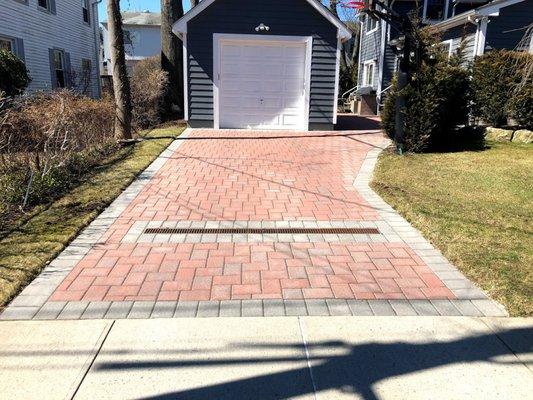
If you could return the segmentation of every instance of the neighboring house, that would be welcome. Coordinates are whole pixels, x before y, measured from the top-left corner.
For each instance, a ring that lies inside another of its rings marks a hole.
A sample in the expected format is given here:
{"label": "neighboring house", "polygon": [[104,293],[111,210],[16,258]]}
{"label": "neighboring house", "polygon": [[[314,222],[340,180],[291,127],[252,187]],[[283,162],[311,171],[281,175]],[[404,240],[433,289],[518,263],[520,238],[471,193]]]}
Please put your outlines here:
{"label": "neighboring house", "polygon": [[[161,50],[161,39],[160,35],[161,21],[161,14],[148,11],[140,12],[133,12],[127,11],[122,13],[126,59],[126,63],[129,71],[139,61],[146,58],[160,54]],[[111,57],[107,22],[102,22],[103,58],[102,75],[112,75],[111,66]]]}
{"label": "neighboring house", "polygon": [[28,92],[44,91],[65,87],[70,87],[93,97],[100,97],[98,65],[98,18],[96,2],[92,0],[0,0],[0,47],[13,52],[25,62],[32,80],[28,87]]}
{"label": "neighboring house", "polygon": [[[493,49],[516,49],[526,32],[527,28],[533,24],[533,0],[497,0],[489,2],[484,0],[427,0],[418,2],[410,0],[389,0],[387,4],[396,11],[401,14],[417,11],[423,22],[435,26],[440,32],[442,43],[451,55],[456,52],[462,41],[464,50],[463,55],[468,62],[476,56]],[[394,47],[394,40],[398,38],[398,33],[383,21],[377,21],[366,16],[361,19],[361,39],[360,46],[358,92],[365,106],[364,110],[375,113],[377,105],[381,103],[390,87],[393,76],[399,66]],[[518,50],[527,50],[526,47]]]}
{"label": "neighboring house", "polygon": [[185,80],[185,115],[191,127],[274,129],[332,129],[336,121],[340,54],[341,44],[352,37],[351,31],[318,0],[203,0],[174,24],[173,31],[184,40]]}

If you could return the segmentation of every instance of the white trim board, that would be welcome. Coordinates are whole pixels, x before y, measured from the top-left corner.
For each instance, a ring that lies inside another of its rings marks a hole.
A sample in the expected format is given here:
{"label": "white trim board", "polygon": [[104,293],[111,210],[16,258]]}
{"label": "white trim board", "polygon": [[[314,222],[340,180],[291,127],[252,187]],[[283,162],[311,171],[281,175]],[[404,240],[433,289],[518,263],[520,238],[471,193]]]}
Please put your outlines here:
{"label": "white trim board", "polygon": [[[352,33],[345,24],[336,17],[317,0],[305,0],[332,24],[337,27],[339,36],[343,41],[352,38]],[[179,36],[182,33],[187,33],[187,23],[202,12],[216,0],[204,0],[194,7],[182,17],[174,23],[172,29],[175,34]]]}
{"label": "white trim board", "polygon": [[334,126],[337,122],[338,112],[338,99],[339,95],[340,75],[340,70],[341,52],[342,41],[338,37],[337,42],[336,56],[335,81],[334,101],[333,118],[333,122]]}
{"label": "white trim board", "polygon": [[189,107],[188,100],[189,96],[188,85],[188,61],[187,38],[187,33],[183,33],[182,37],[183,49],[183,80],[184,102],[184,120],[188,122],[189,116]]}
{"label": "white trim board", "polygon": [[312,51],[313,41],[312,36],[288,36],[243,34],[223,34],[215,33],[213,36],[213,107],[214,129],[220,129],[220,109],[219,96],[220,74],[220,46],[225,41],[252,42],[300,42],[306,44],[305,76],[304,99],[304,124],[300,130],[308,130],[309,124],[310,102],[311,76]]}
{"label": "white trim board", "polygon": [[435,24],[432,27],[438,31],[443,31],[470,22],[475,23],[476,18],[487,16],[499,16],[499,10],[524,1],[526,0],[496,0],[472,10],[467,11]]}

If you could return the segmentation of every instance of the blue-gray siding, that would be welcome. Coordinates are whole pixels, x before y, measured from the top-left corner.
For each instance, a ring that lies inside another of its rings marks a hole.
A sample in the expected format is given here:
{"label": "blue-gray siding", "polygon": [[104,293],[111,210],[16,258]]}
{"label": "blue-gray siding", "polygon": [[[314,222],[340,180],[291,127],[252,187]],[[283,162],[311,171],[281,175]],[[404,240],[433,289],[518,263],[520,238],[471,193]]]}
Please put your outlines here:
{"label": "blue-gray siding", "polygon": [[[397,57],[393,49],[390,45],[390,41],[398,38],[400,32],[388,26],[388,31],[386,35],[385,53],[384,57],[382,90],[384,90],[390,86],[392,82],[392,79],[397,69]],[[392,8],[401,15],[405,15],[415,9],[417,3],[410,1],[411,2],[403,1],[397,1],[392,4]]]}
{"label": "blue-gray siding", "polygon": [[[390,46],[390,41],[398,37],[398,31],[387,26],[387,31],[385,35],[385,51],[383,59],[381,61],[381,44],[382,36],[380,23],[377,31],[366,35],[366,26],[363,27],[361,38],[361,50],[358,80],[359,86],[363,86],[363,65],[366,61],[377,60],[373,89],[378,90],[379,70],[381,64],[383,69],[382,83],[381,87],[383,91],[391,84],[392,78],[396,70],[397,58],[393,50]],[[404,15],[410,12],[416,8],[416,2],[412,1],[389,1],[388,4],[398,13]]]}
{"label": "blue-gray siding", "polygon": [[379,72],[379,66],[383,60],[380,59],[381,53],[381,32],[382,24],[379,22],[376,30],[372,31],[368,31],[368,17],[365,17],[365,20],[362,26],[361,33],[360,63],[358,73],[358,83],[359,87],[364,86],[364,79],[363,75],[365,62],[376,60],[376,65],[374,69],[373,90],[377,90],[378,86]]}
{"label": "blue-gray siding", "polygon": [[475,37],[477,26],[471,23],[466,24],[461,26],[454,27],[442,33],[441,37],[442,41],[451,40],[451,46],[452,54],[456,54],[458,50],[461,45],[463,46],[463,59],[465,64],[473,60],[474,56]]}
{"label": "blue-gray siding", "polygon": [[310,124],[332,124],[335,87],[337,28],[304,0],[217,0],[197,16],[188,22],[188,33],[187,37],[188,59],[189,120],[191,124],[199,123],[212,127],[213,119],[213,33],[257,34],[254,28],[262,23],[270,27],[270,31],[263,35],[313,36],[310,106]]}

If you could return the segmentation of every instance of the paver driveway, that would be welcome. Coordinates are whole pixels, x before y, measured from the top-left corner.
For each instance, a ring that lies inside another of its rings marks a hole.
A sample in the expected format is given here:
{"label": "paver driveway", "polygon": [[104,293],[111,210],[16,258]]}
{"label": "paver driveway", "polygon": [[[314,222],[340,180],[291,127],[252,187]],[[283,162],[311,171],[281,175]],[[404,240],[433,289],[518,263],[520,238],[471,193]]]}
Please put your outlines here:
{"label": "paver driveway", "polygon": [[[279,132],[191,130],[186,139],[177,140],[156,162],[152,172],[143,176],[118,199],[119,206],[111,207],[92,226],[106,228],[97,239],[74,241],[70,259],[68,251],[50,266],[64,274],[49,295],[34,287],[45,284],[45,277],[30,287],[12,304],[32,308],[29,314],[39,311],[43,304],[59,313],[62,308],[90,302],[109,306],[110,302],[175,302],[277,299],[432,300],[447,301],[444,313],[469,313],[452,306],[448,299],[484,299],[484,294],[474,287],[405,221],[368,188],[367,183],[377,155],[386,141],[380,132]],[[315,233],[226,234],[206,233],[203,228],[236,228],[318,228]],[[321,234],[323,228],[378,228],[379,234]],[[145,228],[198,228],[198,233],[146,234]],[[31,292],[41,294],[38,302],[30,301]],[[90,248],[76,252],[76,246]]]}

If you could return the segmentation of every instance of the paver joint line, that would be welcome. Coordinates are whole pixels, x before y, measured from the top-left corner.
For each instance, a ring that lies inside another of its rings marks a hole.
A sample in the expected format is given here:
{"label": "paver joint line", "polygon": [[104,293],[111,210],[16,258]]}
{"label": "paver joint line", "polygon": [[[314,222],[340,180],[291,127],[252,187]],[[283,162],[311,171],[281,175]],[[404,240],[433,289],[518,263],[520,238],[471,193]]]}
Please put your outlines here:
{"label": "paver joint line", "polygon": [[[1,315],[0,319],[106,318],[199,317],[234,315],[389,315],[417,313],[421,315],[506,315],[502,307],[490,300],[455,268],[415,229],[368,186],[379,154],[388,144],[379,133],[369,133],[359,140],[358,133],[313,135],[291,132],[277,132],[272,140],[263,140],[269,132],[249,132],[257,141],[230,140],[242,133],[228,130],[221,139],[217,130],[188,130],[182,136],[202,137],[192,141],[176,140],[94,221],[85,229]],[[227,301],[239,301],[238,310],[231,305]]]}

